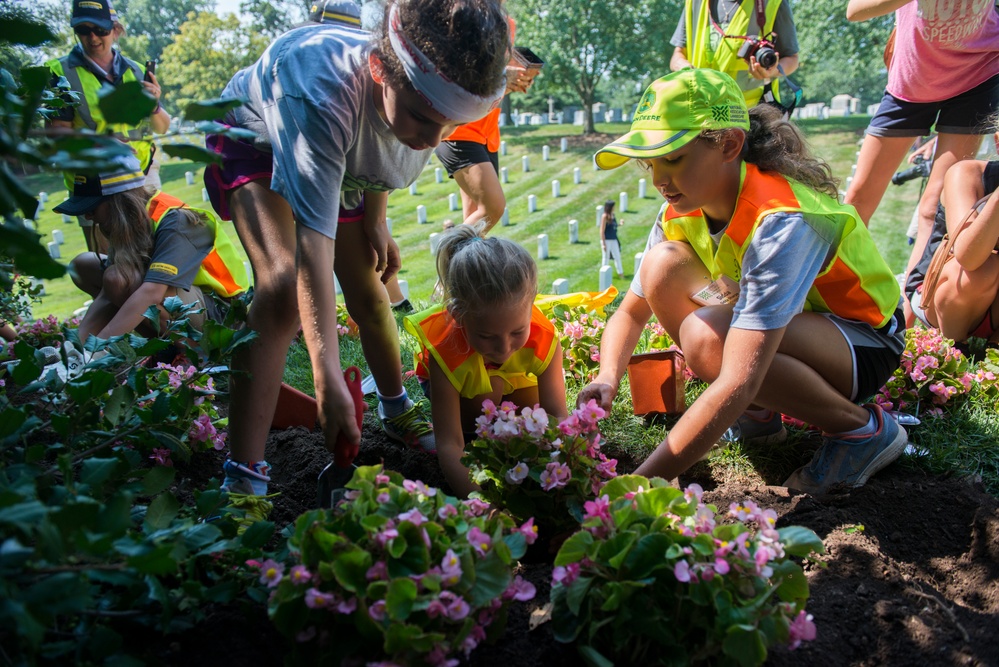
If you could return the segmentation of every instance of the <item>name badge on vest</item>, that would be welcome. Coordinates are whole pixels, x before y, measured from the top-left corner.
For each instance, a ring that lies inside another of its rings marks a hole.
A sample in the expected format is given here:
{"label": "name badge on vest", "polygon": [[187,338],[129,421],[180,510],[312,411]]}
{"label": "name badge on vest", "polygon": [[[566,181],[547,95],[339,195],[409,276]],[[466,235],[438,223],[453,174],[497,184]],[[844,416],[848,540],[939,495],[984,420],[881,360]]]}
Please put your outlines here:
{"label": "name badge on vest", "polygon": [[703,306],[734,305],[737,301],[740,293],[739,284],[734,281],[726,275],[722,275],[716,280],[709,283],[704,287],[688,296],[691,300]]}

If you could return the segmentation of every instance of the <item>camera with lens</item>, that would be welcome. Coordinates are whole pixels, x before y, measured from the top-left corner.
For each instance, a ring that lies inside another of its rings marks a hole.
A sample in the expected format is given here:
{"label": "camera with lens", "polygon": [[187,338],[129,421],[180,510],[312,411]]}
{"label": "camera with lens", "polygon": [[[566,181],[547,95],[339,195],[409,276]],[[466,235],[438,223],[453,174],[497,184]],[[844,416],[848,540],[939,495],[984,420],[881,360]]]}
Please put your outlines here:
{"label": "camera with lens", "polygon": [[755,56],[759,65],[765,69],[771,69],[777,64],[778,60],[777,54],[774,43],[765,39],[761,39],[747,38],[743,43],[738,52],[737,56],[743,59],[748,63],[751,57]]}
{"label": "camera with lens", "polygon": [[896,173],[892,177],[891,182],[895,185],[901,185],[911,180],[918,178],[925,178],[929,176],[933,162],[927,160],[921,156],[916,156],[912,167]]}

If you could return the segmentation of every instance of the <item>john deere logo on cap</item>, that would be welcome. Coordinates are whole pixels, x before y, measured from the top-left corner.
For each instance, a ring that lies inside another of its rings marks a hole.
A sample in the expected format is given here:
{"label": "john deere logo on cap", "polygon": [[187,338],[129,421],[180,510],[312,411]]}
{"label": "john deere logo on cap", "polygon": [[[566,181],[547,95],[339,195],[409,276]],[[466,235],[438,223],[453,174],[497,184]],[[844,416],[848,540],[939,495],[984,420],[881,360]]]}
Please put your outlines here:
{"label": "john deere logo on cap", "polygon": [[641,114],[650,110],[655,103],[656,97],[654,90],[648,90],[643,96],[635,113]]}

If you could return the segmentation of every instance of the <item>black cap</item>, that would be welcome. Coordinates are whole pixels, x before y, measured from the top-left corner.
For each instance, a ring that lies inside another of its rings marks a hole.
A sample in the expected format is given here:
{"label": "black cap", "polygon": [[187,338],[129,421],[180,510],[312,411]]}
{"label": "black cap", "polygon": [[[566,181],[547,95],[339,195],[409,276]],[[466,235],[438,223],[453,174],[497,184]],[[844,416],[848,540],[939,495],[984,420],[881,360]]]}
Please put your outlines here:
{"label": "black cap", "polygon": [[82,23],[90,23],[104,30],[111,31],[117,19],[117,15],[110,0],[73,0],[73,8],[70,26],[74,28]]}
{"label": "black cap", "polygon": [[111,195],[144,186],[145,176],[136,157],[129,154],[114,160],[114,166],[104,173],[89,175],[79,173],[74,175],[74,182],[71,196],[52,210],[58,213],[78,216],[84,215],[96,209],[99,204]]}

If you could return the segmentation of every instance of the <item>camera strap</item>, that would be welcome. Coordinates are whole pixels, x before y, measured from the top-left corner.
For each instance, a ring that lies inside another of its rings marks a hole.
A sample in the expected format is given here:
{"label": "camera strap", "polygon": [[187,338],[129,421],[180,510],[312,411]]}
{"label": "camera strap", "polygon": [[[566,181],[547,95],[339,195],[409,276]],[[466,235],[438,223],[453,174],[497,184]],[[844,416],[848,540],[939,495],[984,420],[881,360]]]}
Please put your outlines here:
{"label": "camera strap", "polygon": [[[793,111],[801,101],[802,95],[802,89],[784,72],[783,67],[778,64],[778,70],[781,78],[773,80],[766,84],[761,102],[769,104],[782,110],[785,120],[789,120]],[[778,99],[774,92],[774,86],[779,86],[781,79],[786,82],[792,93],[792,98],[786,104]]]}

